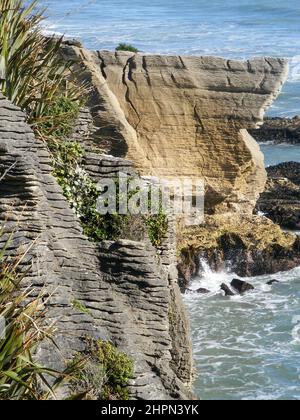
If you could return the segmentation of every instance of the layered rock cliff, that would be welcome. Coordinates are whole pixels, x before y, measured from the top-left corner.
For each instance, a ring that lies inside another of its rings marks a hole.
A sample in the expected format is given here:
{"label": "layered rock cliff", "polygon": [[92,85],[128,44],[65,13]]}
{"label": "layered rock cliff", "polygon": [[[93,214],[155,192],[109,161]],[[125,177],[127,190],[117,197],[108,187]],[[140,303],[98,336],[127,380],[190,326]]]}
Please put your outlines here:
{"label": "layered rock cliff", "polygon": [[[0,216],[6,231],[0,241],[5,242],[10,232],[15,231],[9,250],[14,255],[20,255],[31,245],[30,249],[23,261],[28,281],[36,287],[37,292],[43,288],[49,293],[48,318],[56,321],[58,330],[56,339],[66,358],[83,347],[81,337],[88,335],[110,341],[133,358],[135,365],[135,376],[130,386],[131,397],[144,399],[189,398],[192,378],[192,362],[189,326],[177,284],[175,230],[175,222],[169,224],[171,228],[159,255],[149,243],[124,240],[115,242],[104,241],[99,245],[91,243],[84,235],[77,219],[64,197],[52,173],[51,159],[44,144],[35,139],[20,110],[0,95]],[[114,176],[118,171],[171,178],[181,177],[204,178],[206,182],[206,209],[209,214],[251,214],[259,194],[263,191],[266,179],[262,155],[257,144],[245,130],[260,125],[264,112],[278,93],[287,73],[286,61],[278,59],[263,59],[241,62],[205,57],[172,57],[136,55],[130,53],[90,52],[77,45],[64,45],[64,53],[83,69],[82,78],[89,81],[93,87],[91,99],[75,134],[77,140],[84,142],[86,151],[85,168],[95,181],[108,176]],[[62,361],[60,355],[46,345],[39,350],[39,357],[57,367]],[[86,307],[87,311],[82,313],[72,304],[76,300]],[[92,133],[87,128],[91,122],[93,126]]]}
{"label": "layered rock cliff", "polygon": [[[110,341],[134,360],[135,372],[130,387],[131,398],[146,399],[182,399],[190,397],[190,389],[192,377],[192,362],[189,329],[177,282],[174,248],[167,239],[159,257],[150,243],[129,241],[103,242],[99,245],[89,242],[82,232],[79,222],[62,193],[52,173],[51,159],[44,144],[35,138],[21,111],[0,95],[0,219],[3,230],[0,240],[3,247],[12,231],[14,233],[7,250],[11,256],[24,255],[22,267],[26,274],[26,280],[39,293],[42,289],[50,296],[47,305],[47,319],[49,323],[55,322],[57,330],[55,339],[60,349],[61,354],[46,343],[38,352],[38,357],[48,365],[59,367],[77,351],[84,350],[82,338],[89,336]],[[113,175],[118,171],[131,166],[131,162],[87,153],[86,168],[98,179],[102,176]],[[73,302],[78,302],[87,309],[82,313]]]}
{"label": "layered rock cliff", "polygon": [[263,120],[264,112],[278,94],[287,76],[287,63],[280,59],[256,59],[243,62],[207,57],[156,56],[119,52],[90,52],[78,46],[65,45],[64,54],[78,63],[85,71],[83,76],[93,84],[93,95],[89,104],[97,129],[95,136],[95,141],[109,153],[131,159],[141,174],[173,178],[183,177],[204,179],[206,183],[206,208],[209,213],[223,213],[237,211],[241,213],[251,213],[259,195],[263,191],[266,180],[263,157],[256,143],[245,130],[257,127]]}

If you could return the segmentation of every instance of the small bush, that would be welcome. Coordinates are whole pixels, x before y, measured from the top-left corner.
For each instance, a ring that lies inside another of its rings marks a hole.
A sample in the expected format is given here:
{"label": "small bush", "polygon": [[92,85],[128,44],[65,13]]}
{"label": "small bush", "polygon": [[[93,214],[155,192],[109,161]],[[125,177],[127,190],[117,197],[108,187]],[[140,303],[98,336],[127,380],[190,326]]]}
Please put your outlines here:
{"label": "small bush", "polygon": [[71,382],[71,390],[76,394],[86,393],[86,399],[99,400],[128,400],[129,396],[127,387],[129,382],[133,375],[133,362],[126,354],[121,352],[114,346],[108,342],[100,340],[86,339],[86,350],[82,353],[76,355],[71,365],[74,363],[76,364],[82,360],[86,361],[83,369],[77,370]]}
{"label": "small bush", "polygon": [[129,52],[138,53],[139,51],[138,49],[133,46],[129,44],[123,43],[121,43],[116,47],[116,51],[125,51]]}
{"label": "small bush", "polygon": [[159,214],[158,215],[154,215],[145,219],[145,221],[148,231],[149,238],[151,242],[154,246],[158,248],[161,247],[164,239],[167,234],[169,225],[168,222],[168,218],[166,214],[161,210]]}

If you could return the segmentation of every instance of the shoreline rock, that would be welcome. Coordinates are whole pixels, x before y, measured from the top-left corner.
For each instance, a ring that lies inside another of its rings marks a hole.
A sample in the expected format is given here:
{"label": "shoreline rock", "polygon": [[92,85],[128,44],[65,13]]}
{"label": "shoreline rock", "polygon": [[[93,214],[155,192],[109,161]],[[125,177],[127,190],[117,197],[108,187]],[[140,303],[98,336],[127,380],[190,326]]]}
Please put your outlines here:
{"label": "shoreline rock", "polygon": [[202,266],[202,260],[206,262],[213,271],[219,272],[229,270],[242,278],[276,273],[282,271],[287,271],[300,265],[300,237],[293,234],[282,231],[280,227],[265,217],[256,216],[241,219],[212,216],[206,218],[206,223],[196,228],[188,228],[184,230],[178,244],[179,262],[178,266],[181,290],[185,290],[194,276],[201,274]]}
{"label": "shoreline rock", "polygon": [[261,195],[256,206],[256,210],[262,212],[275,223],[276,223],[284,228],[294,230],[300,230],[300,163],[296,162],[288,162],[267,168],[268,178],[265,190]]}
{"label": "shoreline rock", "polygon": [[278,117],[272,118],[266,118],[264,124],[258,129],[254,130],[250,130],[251,135],[259,142],[268,142],[272,141],[275,144],[287,143],[296,145],[300,143],[300,116],[296,116],[292,118],[282,118]]}
{"label": "shoreline rock", "polygon": [[239,294],[243,294],[249,291],[251,291],[255,289],[254,286],[247,282],[239,279],[234,279],[231,281],[231,285]]}

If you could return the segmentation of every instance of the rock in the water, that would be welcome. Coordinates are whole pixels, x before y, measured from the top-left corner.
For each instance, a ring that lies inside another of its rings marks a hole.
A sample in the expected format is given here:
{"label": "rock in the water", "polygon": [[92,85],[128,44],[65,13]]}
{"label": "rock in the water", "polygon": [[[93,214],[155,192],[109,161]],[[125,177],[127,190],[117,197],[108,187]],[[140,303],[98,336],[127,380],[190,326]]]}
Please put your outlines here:
{"label": "rock in the water", "polygon": [[247,282],[239,279],[234,279],[231,281],[231,285],[239,294],[243,294],[247,292],[248,291],[254,290],[254,286]]}
{"label": "rock in the water", "polygon": [[250,277],[281,272],[290,270],[300,265],[300,237],[291,233],[284,232],[280,227],[265,217],[255,216],[250,218],[244,217],[234,217],[212,216],[206,217],[205,224],[196,227],[186,228],[179,239],[178,244],[180,255],[178,267],[183,287],[187,287],[192,278],[201,270],[201,261],[205,261],[213,271],[219,272],[229,269],[241,277]]}
{"label": "rock in the water", "polygon": [[224,282],[221,286],[221,291],[222,289],[225,293],[225,296],[235,296],[235,294]]}
{"label": "rock in the water", "polygon": [[298,116],[292,118],[282,118],[278,117],[274,118],[267,118],[262,126],[257,130],[251,130],[251,133],[256,140],[262,142],[271,141],[277,144],[283,143],[298,144],[300,143],[300,117]]}
{"label": "rock in the water", "polygon": [[201,294],[207,294],[211,292],[207,289],[203,288],[200,288],[196,290],[196,293]]}
{"label": "rock in the water", "polygon": [[270,285],[271,287],[271,285],[280,283],[278,280],[274,279],[269,281],[268,280],[267,285]]}
{"label": "rock in the water", "polygon": [[261,211],[269,218],[276,223],[285,228],[295,230],[300,230],[300,163],[294,162],[288,162],[273,166],[268,168],[268,180],[264,191],[257,204],[257,211]]}

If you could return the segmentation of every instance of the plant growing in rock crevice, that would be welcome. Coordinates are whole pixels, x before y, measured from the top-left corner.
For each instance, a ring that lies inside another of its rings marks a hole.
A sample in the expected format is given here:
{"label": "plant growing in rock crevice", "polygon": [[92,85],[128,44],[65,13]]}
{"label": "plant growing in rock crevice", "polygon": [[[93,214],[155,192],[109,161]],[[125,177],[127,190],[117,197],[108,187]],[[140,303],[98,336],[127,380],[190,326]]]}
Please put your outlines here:
{"label": "plant growing in rock crevice", "polygon": [[129,400],[128,384],[133,375],[134,365],[132,360],[124,353],[120,351],[111,343],[106,341],[90,339],[86,339],[86,347],[85,351],[76,355],[70,366],[84,360],[85,364],[82,370],[76,370],[76,375],[73,376],[71,383],[71,390],[76,394],[85,393],[86,399],[95,400]]}

